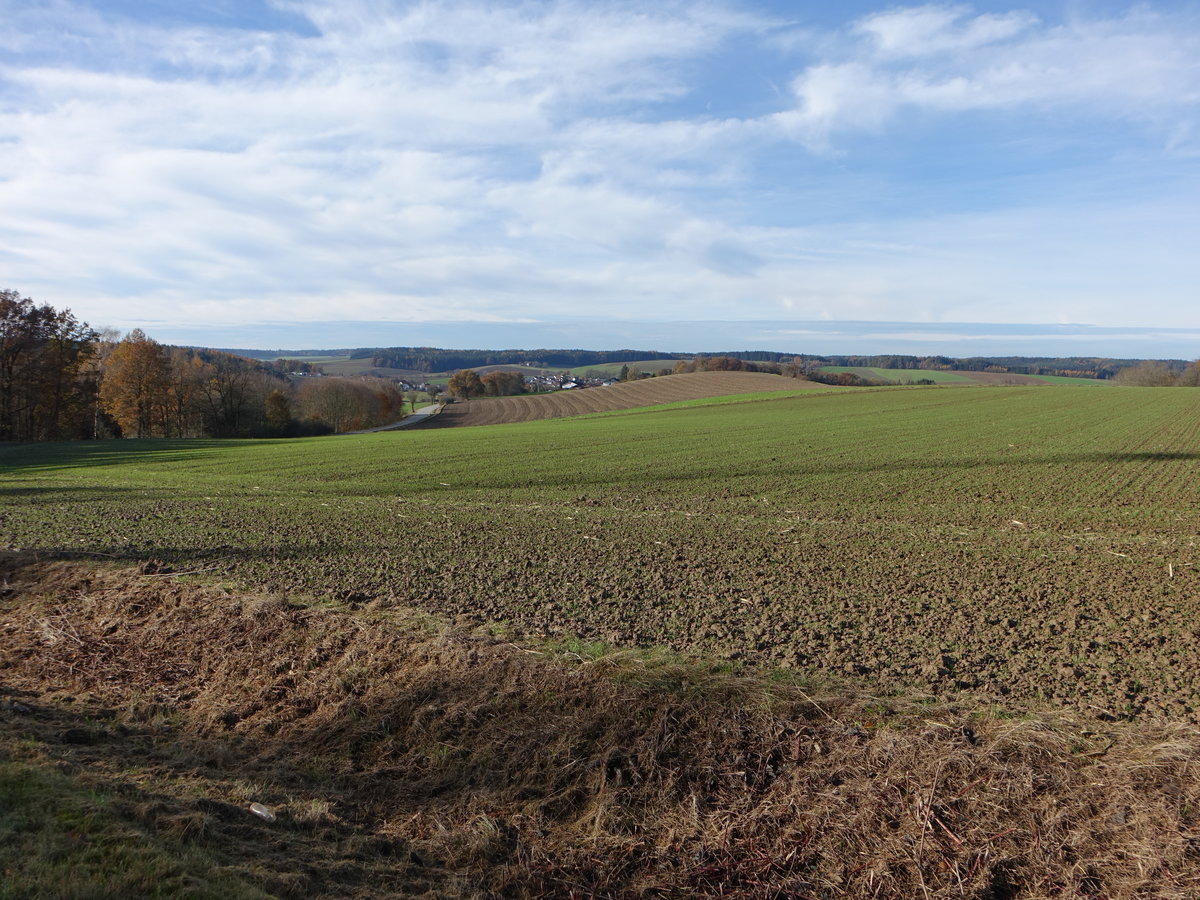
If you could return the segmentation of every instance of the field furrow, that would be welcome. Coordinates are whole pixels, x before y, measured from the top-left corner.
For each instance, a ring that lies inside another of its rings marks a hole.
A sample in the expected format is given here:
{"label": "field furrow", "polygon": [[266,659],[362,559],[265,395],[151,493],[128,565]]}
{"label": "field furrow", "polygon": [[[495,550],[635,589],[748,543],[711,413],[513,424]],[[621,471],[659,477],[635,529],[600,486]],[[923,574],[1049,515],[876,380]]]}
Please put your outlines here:
{"label": "field furrow", "polygon": [[737,394],[783,392],[813,389],[829,390],[828,386],[813,382],[760,373],[734,372],[705,372],[660,377],[602,387],[568,390],[551,393],[497,398],[479,398],[451,404],[438,416],[422,427],[475,426],[525,422],[621,410]]}

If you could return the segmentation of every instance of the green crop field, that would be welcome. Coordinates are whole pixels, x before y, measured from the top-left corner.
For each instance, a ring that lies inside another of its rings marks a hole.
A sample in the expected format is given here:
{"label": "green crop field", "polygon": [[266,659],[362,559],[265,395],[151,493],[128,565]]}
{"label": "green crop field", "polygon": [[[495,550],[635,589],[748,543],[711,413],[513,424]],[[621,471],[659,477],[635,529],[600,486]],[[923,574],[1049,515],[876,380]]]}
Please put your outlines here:
{"label": "green crop field", "polygon": [[879,689],[917,687],[943,696],[967,693],[1000,703],[1044,700],[1126,716],[1196,717],[1200,707],[1200,391],[1114,388],[1098,392],[1048,388],[846,390],[493,427],[289,441],[132,441],[7,447],[1,450],[0,534],[11,547],[124,560],[156,559],[175,568],[317,599],[411,605],[440,614],[504,623],[517,632],[702,651],[736,660],[867,679]]}
{"label": "green crop field", "polygon": [[1098,379],[1045,375],[1030,376],[1015,374],[1008,376],[1004,373],[962,372],[916,369],[891,369],[861,366],[824,366],[820,371],[831,374],[851,373],[869,381],[896,384],[913,384],[920,380],[930,381],[940,384],[967,385],[980,383],[1003,384],[1005,380],[1060,385],[1103,385],[1111,382]]}
{"label": "green crop field", "polygon": [[933,381],[939,384],[972,384],[977,383],[965,375],[959,373],[936,370],[890,369],[860,366],[823,366],[821,371],[834,374],[843,373],[851,373],[872,381],[901,384],[910,384],[922,379]]}
{"label": "green crop field", "polygon": [[334,376],[350,376],[373,375],[392,378],[400,377],[403,373],[397,370],[373,367],[371,358],[329,357],[300,358],[320,367],[324,374]]}
{"label": "green crop field", "polygon": [[617,377],[623,367],[627,366],[633,371],[656,373],[663,368],[673,370],[679,359],[646,359],[627,362],[607,363],[579,366],[570,370],[574,375],[582,377],[595,377],[600,378]]}
{"label": "green crop field", "polygon": [[1049,375],[1037,375],[1038,379],[1048,384],[1074,386],[1111,386],[1113,382],[1104,379]]}

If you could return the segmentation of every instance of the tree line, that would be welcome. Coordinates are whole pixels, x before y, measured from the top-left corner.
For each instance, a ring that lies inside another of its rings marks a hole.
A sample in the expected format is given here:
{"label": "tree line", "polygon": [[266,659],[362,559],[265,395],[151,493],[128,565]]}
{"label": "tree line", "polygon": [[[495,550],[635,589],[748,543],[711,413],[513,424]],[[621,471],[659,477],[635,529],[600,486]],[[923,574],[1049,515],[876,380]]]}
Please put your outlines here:
{"label": "tree line", "polygon": [[1200,387],[1200,361],[1193,362],[1181,371],[1174,368],[1161,361],[1146,360],[1121,370],[1113,379],[1114,383],[1129,386],[1174,387]]}
{"label": "tree line", "polygon": [[359,350],[352,353],[351,358],[371,358],[373,366],[428,373],[445,372],[497,365],[524,365],[540,368],[575,368],[584,366],[649,359],[680,359],[685,355],[651,350],[621,350],[601,351],[550,349],[522,350],[452,350],[432,348],[398,348]]}
{"label": "tree line", "polygon": [[0,292],[0,441],[31,441],[139,437],[291,437],[364,429],[395,422],[414,408],[419,398],[390,379],[317,377],[311,367],[290,360],[258,361],[219,351],[162,345],[137,328],[124,336],[95,330],[66,310],[60,311],[5,289]]}
{"label": "tree line", "polygon": [[[765,371],[813,372],[824,366],[917,370],[972,371],[1032,375],[1049,375],[1103,379],[1115,378],[1119,373],[1143,363],[1137,359],[1090,357],[1010,357],[1006,356],[959,358],[936,355],[877,354],[873,355],[817,355],[758,350],[739,350],[705,354],[706,359],[735,360],[758,365]],[[647,350],[588,351],[584,350],[461,350],[398,347],[356,350],[350,355],[355,358],[370,358],[374,366],[427,373],[451,371],[498,365],[524,365],[547,368],[577,368],[608,363],[661,359],[689,362],[696,358],[696,354]],[[1189,364],[1184,359],[1158,361],[1178,377]]]}
{"label": "tree line", "polygon": [[0,290],[0,440],[52,440],[74,436],[87,429],[94,412],[94,398],[98,389],[100,373],[95,363],[95,348],[100,336],[85,323],[80,322],[68,311],[58,312],[48,305],[41,306],[11,290]]}
{"label": "tree line", "polygon": [[526,386],[523,375],[519,372],[503,371],[492,372],[481,376],[473,369],[464,369],[453,374],[448,381],[447,390],[452,396],[462,399],[468,399],[479,396],[507,396],[526,393]]}

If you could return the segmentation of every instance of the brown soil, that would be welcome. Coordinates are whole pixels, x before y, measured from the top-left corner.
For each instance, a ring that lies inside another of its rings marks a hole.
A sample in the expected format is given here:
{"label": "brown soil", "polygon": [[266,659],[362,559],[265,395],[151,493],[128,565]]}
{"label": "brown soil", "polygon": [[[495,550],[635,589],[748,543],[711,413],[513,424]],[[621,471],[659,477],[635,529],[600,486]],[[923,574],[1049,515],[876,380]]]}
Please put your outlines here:
{"label": "brown soil", "polygon": [[703,372],[659,377],[607,386],[501,398],[481,398],[450,404],[436,417],[418,427],[472,426],[522,422],[636,408],[690,400],[746,393],[801,390],[810,388],[829,389],[827,385],[765,373],[733,372]]}
{"label": "brown soil", "polygon": [[[9,558],[0,561],[5,587],[0,603],[0,693],[20,701],[0,706],[0,741],[117,797],[151,830],[185,835],[226,856],[231,871],[277,896],[887,898],[1196,897],[1200,891],[1200,730],[1180,725],[1083,723],[1048,714],[1002,719],[954,706],[882,701],[837,691],[731,676],[704,667],[621,653],[593,660],[545,652],[414,614],[368,607],[353,613],[185,584],[148,566],[142,573]],[[245,811],[251,799],[270,806],[279,818],[268,826]]]}

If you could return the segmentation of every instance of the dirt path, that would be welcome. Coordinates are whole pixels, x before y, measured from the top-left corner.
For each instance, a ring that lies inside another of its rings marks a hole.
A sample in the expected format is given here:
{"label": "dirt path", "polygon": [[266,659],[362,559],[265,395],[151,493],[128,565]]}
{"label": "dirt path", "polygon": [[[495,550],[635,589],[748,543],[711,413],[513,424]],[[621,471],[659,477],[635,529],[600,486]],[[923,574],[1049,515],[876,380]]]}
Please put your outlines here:
{"label": "dirt path", "polygon": [[405,418],[397,422],[374,428],[350,432],[344,434],[365,434],[396,430],[421,424],[437,413],[442,404],[432,404],[421,408]]}

